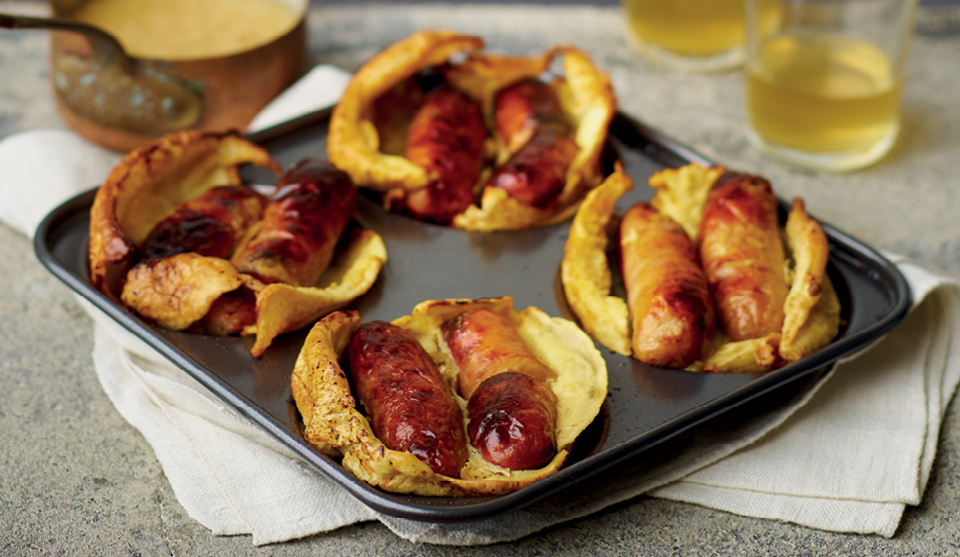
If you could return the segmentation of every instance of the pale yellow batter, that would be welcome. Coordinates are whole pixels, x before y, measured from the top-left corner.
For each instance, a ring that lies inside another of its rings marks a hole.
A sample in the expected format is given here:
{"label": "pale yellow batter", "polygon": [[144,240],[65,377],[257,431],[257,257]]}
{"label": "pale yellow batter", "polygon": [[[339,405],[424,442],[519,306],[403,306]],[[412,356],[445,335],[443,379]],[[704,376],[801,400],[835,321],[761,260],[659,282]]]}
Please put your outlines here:
{"label": "pale yellow batter", "polygon": [[276,0],[90,0],[70,18],[97,26],[116,36],[130,55],[143,58],[171,60],[186,60],[219,57],[239,53],[267,43],[289,32],[297,23],[301,14],[289,4]]}

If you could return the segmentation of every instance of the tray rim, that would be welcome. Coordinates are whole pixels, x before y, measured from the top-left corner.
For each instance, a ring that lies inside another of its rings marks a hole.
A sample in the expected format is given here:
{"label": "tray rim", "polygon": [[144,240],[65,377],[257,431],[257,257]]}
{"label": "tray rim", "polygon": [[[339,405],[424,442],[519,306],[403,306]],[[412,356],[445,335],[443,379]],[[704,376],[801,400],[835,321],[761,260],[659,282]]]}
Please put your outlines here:
{"label": "tray rim", "polygon": [[[832,257],[853,253],[859,255],[854,260],[874,266],[886,275],[875,274],[875,279],[884,281],[893,298],[890,312],[865,328],[835,342],[797,363],[767,373],[706,403],[681,414],[616,446],[610,447],[563,468],[555,475],[511,493],[492,497],[472,498],[455,506],[425,505],[416,501],[426,499],[437,502],[443,499],[387,493],[362,482],[332,459],[318,452],[286,425],[237,391],[214,372],[205,368],[124,308],[94,289],[92,284],[63,265],[49,249],[57,231],[78,219],[87,218],[97,187],[93,187],[60,204],[43,219],[34,236],[34,251],[39,261],[57,278],[124,328],[145,342],[198,381],[224,402],[258,425],[315,469],[337,483],[370,508],[385,515],[419,521],[446,523],[478,520],[530,505],[636,455],[718,416],[731,409],[815,372],[824,372],[845,356],[855,353],[894,328],[906,317],[912,302],[909,286],[900,270],[879,252],[827,223],[821,223],[830,241]],[[711,165],[716,163],[657,130],[619,111],[612,125],[625,126],[655,147],[678,160]],[[246,136],[252,141],[261,143],[281,138],[304,127],[321,123],[330,116],[331,106]]]}

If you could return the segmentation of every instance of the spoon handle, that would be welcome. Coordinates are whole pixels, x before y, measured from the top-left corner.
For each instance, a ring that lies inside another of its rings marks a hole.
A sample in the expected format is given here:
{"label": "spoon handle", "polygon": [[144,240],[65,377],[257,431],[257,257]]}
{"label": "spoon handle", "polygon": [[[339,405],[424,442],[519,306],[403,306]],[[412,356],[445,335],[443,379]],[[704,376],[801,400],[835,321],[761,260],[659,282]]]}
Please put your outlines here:
{"label": "spoon handle", "polygon": [[134,65],[133,60],[128,56],[119,42],[114,36],[96,27],[82,23],[58,18],[48,18],[24,16],[4,13],[0,13],[0,28],[15,29],[46,29],[78,33],[83,35],[88,39],[96,57],[104,63],[116,65],[125,73],[130,73]]}
{"label": "spoon handle", "polygon": [[116,38],[99,28],[67,19],[34,17],[0,13],[0,28],[15,29],[44,29],[76,33],[86,36],[94,56],[82,56],[67,52],[61,53],[53,58],[51,72],[56,76],[54,83],[57,97],[69,112],[104,127],[130,133],[156,137],[165,133],[196,127],[202,119],[204,103],[202,91],[182,80],[165,74],[138,62],[126,53]]}

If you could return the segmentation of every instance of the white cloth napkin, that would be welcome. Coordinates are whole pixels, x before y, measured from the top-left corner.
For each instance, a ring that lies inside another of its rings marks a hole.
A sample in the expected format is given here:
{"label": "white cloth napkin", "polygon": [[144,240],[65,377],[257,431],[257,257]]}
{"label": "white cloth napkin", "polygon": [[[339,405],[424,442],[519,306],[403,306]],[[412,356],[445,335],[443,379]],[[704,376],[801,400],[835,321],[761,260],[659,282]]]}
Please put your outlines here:
{"label": "white cloth napkin", "polygon": [[309,112],[331,106],[337,102],[350,80],[350,74],[331,65],[318,65],[276,98],[257,115],[248,126],[248,132],[259,131]]}
{"label": "white cloth napkin", "polygon": [[873,533],[889,537],[894,534],[906,505],[920,504],[935,454],[941,419],[957,387],[960,369],[960,286],[956,281],[934,275],[903,259],[890,256],[910,283],[915,303],[912,312],[898,328],[870,350],[839,365],[834,376],[812,400],[758,442],[679,481],[650,492],[654,496],[695,503],[748,516],[779,519],[831,531]]}
{"label": "white cloth napkin", "polygon": [[[430,524],[378,515],[301,461],[280,444],[87,302],[80,300],[96,323],[93,363],[104,390],[123,417],[140,430],[153,448],[178,498],[189,514],[217,535],[251,534],[255,545],[278,542],[324,532],[359,521],[377,519],[400,536],[415,542],[467,545],[512,540],[642,494],[690,502],[747,516],[777,519],[826,530],[894,535],[906,505],[920,502],[932,465],[941,419],[959,380],[960,284],[932,274],[908,262],[897,261],[913,289],[915,308],[904,323],[863,355],[843,363],[798,400],[755,423],[743,425],[736,441],[709,447],[704,452],[651,468],[642,461],[634,464],[643,471],[590,480],[589,486],[489,519],[460,524]],[[0,140],[0,219],[30,237],[45,214],[65,199],[101,181],[118,158],[116,154],[91,146],[67,131],[31,131]],[[335,101],[349,76],[328,66],[320,66],[254,121],[264,127]]]}

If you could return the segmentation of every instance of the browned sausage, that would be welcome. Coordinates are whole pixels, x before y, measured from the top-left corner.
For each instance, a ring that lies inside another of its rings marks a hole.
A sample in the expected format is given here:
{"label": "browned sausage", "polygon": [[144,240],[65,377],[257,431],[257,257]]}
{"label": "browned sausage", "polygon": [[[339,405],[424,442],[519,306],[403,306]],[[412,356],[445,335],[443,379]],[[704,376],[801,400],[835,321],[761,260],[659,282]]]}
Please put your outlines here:
{"label": "browned sausage", "polygon": [[552,390],[545,384],[519,372],[505,372],[491,376],[478,386],[468,403],[468,432],[471,443],[479,450],[484,459],[499,466],[513,470],[523,470],[540,468],[547,464],[556,453],[555,442],[555,432],[557,417],[557,399]]}
{"label": "browned sausage", "polygon": [[708,195],[699,231],[699,251],[721,327],[735,341],[762,337],[781,330],[784,318],[784,303],[789,290],[784,274],[785,256],[780,234],[776,200],[769,182],[760,177],[730,172],[726,172],[716,181]]}
{"label": "browned sausage", "polygon": [[556,377],[555,372],[541,362],[523,340],[513,323],[500,314],[489,309],[479,308],[462,313],[442,325],[441,330],[445,341],[459,368],[457,389],[461,396],[468,399],[479,384],[490,376],[507,371],[517,371],[530,376],[539,381],[543,382]]}
{"label": "browned sausage", "polygon": [[511,155],[506,162],[495,170],[487,185],[505,189],[510,196],[526,204],[541,207],[550,203],[564,189],[567,170],[578,150],[565,115],[553,89],[547,84],[535,78],[524,78],[502,89],[496,96],[494,109],[498,135],[506,146]]}
{"label": "browned sausage", "polygon": [[640,361],[661,367],[684,368],[700,357],[704,343],[712,336],[714,328],[714,313],[706,278],[699,264],[696,248],[681,226],[646,203],[637,203],[628,210],[621,221],[620,236],[622,273],[631,319],[633,356]]}
{"label": "browned sausage", "polygon": [[542,363],[525,343],[513,323],[498,313],[485,309],[475,309],[463,313],[441,325],[442,334],[459,369],[458,390],[468,401],[470,443],[480,450],[486,461],[511,469],[526,469],[542,467],[555,453],[556,397],[545,382],[556,376],[555,372]]}
{"label": "browned sausage", "polygon": [[256,304],[256,294],[242,285],[240,288],[222,295],[213,303],[208,311],[201,320],[192,327],[193,332],[197,332],[220,336],[240,334],[246,326],[254,325],[257,319]]}
{"label": "browned sausage", "polygon": [[182,204],[171,214],[155,226],[141,245],[143,259],[163,258],[186,252],[194,252],[202,255],[229,259],[240,240],[250,227],[261,219],[267,199],[248,186],[218,186],[193,199]]}
{"label": "browned sausage", "polygon": [[475,186],[483,164],[483,152],[488,133],[479,104],[464,94],[446,87],[441,87],[430,92],[424,104],[417,112],[411,124],[404,157],[437,174],[437,180],[425,187],[408,193],[404,203],[407,209],[418,218],[439,223],[447,223],[473,203]]}
{"label": "browned sausage", "polygon": [[383,321],[374,321],[363,324],[353,333],[347,349],[351,378],[359,400],[364,407],[377,437],[390,449],[410,452],[426,464],[436,473],[457,478],[468,457],[468,453],[461,411],[454,399],[452,390],[443,379],[433,361],[416,339],[403,329]]}
{"label": "browned sausage", "polygon": [[494,105],[494,115],[497,133],[510,153],[514,153],[532,137],[535,130],[541,127],[553,127],[569,132],[570,128],[563,110],[554,91],[547,83],[532,77],[526,77],[514,82],[497,92]]}
{"label": "browned sausage", "polygon": [[325,160],[310,158],[300,162],[283,177],[271,201],[266,208],[260,227],[252,238],[233,256],[232,261],[242,272],[252,275],[266,283],[280,282],[297,286],[312,286],[330,263],[337,243],[356,209],[357,193],[348,175]]}

